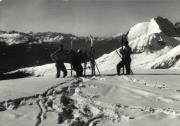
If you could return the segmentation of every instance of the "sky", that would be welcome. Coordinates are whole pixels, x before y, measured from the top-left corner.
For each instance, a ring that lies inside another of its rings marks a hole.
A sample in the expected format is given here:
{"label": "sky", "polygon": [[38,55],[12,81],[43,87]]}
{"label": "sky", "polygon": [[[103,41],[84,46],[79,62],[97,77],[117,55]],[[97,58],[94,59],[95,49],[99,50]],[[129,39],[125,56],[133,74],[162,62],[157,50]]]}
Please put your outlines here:
{"label": "sky", "polygon": [[126,32],[130,28],[136,24],[140,22],[148,21],[154,17],[161,16],[167,18],[174,23],[176,22],[180,22],[180,0],[0,0],[0,30],[5,30],[9,31],[14,30],[25,32],[29,32],[31,31],[36,32],[40,32],[49,31],[56,32],[69,33],[81,36],[93,35],[96,36],[110,36],[115,35],[118,33]]}

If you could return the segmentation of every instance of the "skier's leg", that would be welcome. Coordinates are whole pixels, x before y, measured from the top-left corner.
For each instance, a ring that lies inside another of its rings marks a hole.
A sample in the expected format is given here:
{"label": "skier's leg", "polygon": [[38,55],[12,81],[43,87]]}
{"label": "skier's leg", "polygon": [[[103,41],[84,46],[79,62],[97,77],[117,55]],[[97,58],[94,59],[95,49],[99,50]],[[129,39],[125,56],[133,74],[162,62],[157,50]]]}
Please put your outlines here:
{"label": "skier's leg", "polygon": [[56,74],[56,78],[59,78],[60,76],[60,67],[58,63],[57,62],[55,66],[56,66],[57,73]]}
{"label": "skier's leg", "polygon": [[73,63],[73,68],[76,73],[76,76],[80,75],[79,74],[78,70],[78,66],[76,64],[74,65]]}
{"label": "skier's leg", "polygon": [[120,76],[120,70],[123,66],[123,64],[124,66],[123,61],[121,61],[117,64],[116,68],[118,76],[119,74]]}
{"label": "skier's leg", "polygon": [[81,64],[80,63],[79,70],[79,76],[82,76],[83,74],[83,68]]}
{"label": "skier's leg", "polygon": [[63,62],[62,69],[63,73],[63,77],[66,77],[67,75],[67,70]]}
{"label": "skier's leg", "polygon": [[126,70],[126,74],[129,75],[130,75],[130,69],[131,71],[130,65],[130,61],[129,61],[125,63]]}
{"label": "skier's leg", "polygon": [[117,75],[120,75],[120,63],[118,63],[116,67]]}

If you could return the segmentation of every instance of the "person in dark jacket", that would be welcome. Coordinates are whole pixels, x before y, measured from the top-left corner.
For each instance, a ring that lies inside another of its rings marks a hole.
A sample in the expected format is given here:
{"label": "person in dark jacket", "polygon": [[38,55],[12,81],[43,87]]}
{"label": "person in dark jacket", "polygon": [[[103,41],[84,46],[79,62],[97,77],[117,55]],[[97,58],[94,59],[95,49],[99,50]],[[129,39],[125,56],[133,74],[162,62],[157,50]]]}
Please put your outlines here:
{"label": "person in dark jacket", "polygon": [[72,61],[72,65],[74,70],[75,70],[77,77],[84,75],[83,74],[83,68],[81,64],[83,61],[83,57],[82,53],[80,49],[78,49],[76,54],[73,56]]}
{"label": "person in dark jacket", "polygon": [[131,65],[130,67],[131,63],[131,55],[132,51],[129,45],[128,46],[128,42],[126,36],[124,36],[123,39],[123,44],[124,44],[120,49],[120,53],[122,57],[122,60],[118,63],[116,68],[117,70],[117,74],[120,75],[120,69],[124,67],[125,65],[126,70],[126,74],[129,75],[131,71]]}
{"label": "person in dark jacket", "polygon": [[56,78],[59,78],[60,76],[60,71],[64,72],[63,73],[63,78],[67,76],[67,70],[65,66],[63,61],[61,59],[55,60],[54,55],[57,53],[63,52],[64,50],[64,46],[61,44],[59,49],[52,54],[51,57],[56,63],[55,65],[56,67],[57,73],[56,74]]}

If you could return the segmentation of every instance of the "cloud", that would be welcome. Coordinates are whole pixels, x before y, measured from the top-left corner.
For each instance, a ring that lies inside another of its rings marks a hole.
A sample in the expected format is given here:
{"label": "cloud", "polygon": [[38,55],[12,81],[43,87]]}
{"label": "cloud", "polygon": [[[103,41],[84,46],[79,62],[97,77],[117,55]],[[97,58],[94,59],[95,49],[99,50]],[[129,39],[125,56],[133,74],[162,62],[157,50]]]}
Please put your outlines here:
{"label": "cloud", "polygon": [[71,0],[61,0],[64,2],[69,2]]}

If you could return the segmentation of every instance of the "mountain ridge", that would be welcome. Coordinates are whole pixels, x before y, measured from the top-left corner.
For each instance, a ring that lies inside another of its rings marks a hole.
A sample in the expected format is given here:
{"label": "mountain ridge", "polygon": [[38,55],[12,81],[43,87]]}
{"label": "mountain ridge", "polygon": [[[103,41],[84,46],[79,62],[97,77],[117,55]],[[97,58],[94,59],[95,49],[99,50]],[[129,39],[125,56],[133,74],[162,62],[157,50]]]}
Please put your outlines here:
{"label": "mountain ridge", "polygon": [[[15,31],[10,31],[8,32],[4,31],[0,31],[0,59],[2,59],[0,63],[0,73],[18,69],[20,68],[41,65],[49,63],[53,63],[50,58],[49,55],[58,48],[60,44],[64,45],[66,49],[70,49],[71,41],[73,41],[73,49],[76,50],[81,47],[83,51],[87,50],[90,51],[90,40],[86,37],[80,37],[70,34],[66,34],[54,32],[38,32],[36,33],[32,32],[26,33]],[[169,51],[174,48],[180,44],[179,24],[177,22],[175,25],[166,18],[161,17],[153,18],[149,21],[138,23],[131,28],[130,29],[127,36],[129,44],[134,52],[141,54],[136,57],[139,61],[138,56],[142,58],[142,56],[149,57],[149,65],[151,62],[165,53],[163,50]],[[94,40],[95,58],[102,57],[103,54],[107,54],[119,48],[122,44],[122,34],[118,32],[118,34],[111,37],[105,38],[99,37],[95,37]],[[140,63],[149,68],[154,68],[152,69],[160,68],[170,68],[174,65],[169,64],[169,66],[163,67],[163,65],[146,66],[145,61]],[[175,51],[176,53],[176,57],[172,64],[178,63],[179,58],[179,54]],[[154,58],[151,57],[152,53],[154,56]],[[110,61],[113,59],[109,59]],[[118,57],[115,58],[119,59]]]}

